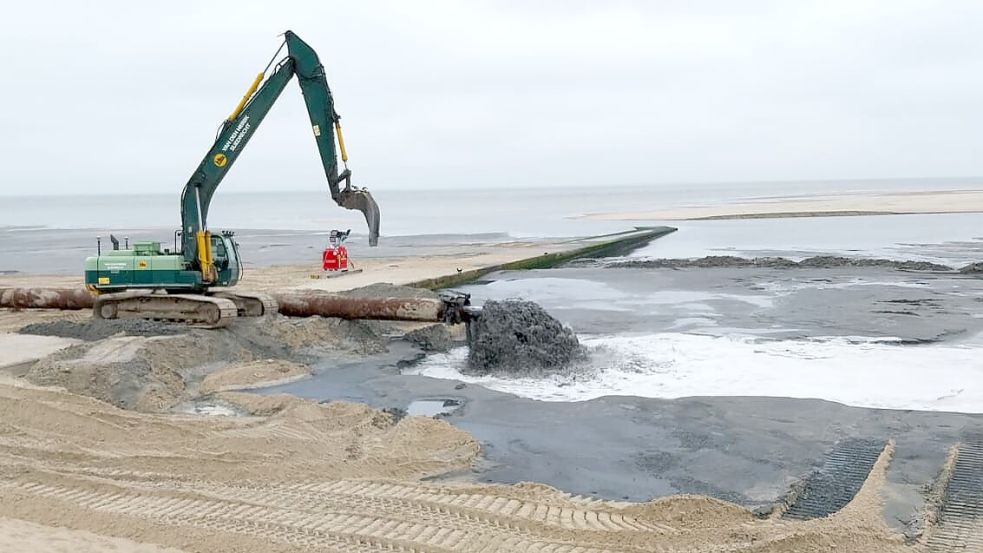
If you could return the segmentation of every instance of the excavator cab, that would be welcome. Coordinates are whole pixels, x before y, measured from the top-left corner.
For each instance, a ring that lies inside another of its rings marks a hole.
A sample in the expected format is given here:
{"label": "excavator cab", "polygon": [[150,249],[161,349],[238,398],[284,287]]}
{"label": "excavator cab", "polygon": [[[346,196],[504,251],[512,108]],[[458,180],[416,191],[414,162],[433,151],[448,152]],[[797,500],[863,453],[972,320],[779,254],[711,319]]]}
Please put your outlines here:
{"label": "excavator cab", "polygon": [[220,234],[211,236],[213,261],[218,279],[217,284],[221,286],[233,286],[238,282],[241,276],[241,268],[237,245],[233,238],[233,233],[230,231],[225,231]]}

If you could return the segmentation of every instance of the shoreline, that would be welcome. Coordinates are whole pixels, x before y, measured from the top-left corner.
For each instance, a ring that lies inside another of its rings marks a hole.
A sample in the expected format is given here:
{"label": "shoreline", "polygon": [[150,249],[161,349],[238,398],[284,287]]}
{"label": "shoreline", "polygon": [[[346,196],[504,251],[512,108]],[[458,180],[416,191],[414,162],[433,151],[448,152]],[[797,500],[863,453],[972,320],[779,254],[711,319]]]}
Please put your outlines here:
{"label": "shoreline", "polygon": [[720,220],[887,215],[942,214],[977,213],[983,212],[983,190],[938,190],[931,191],[887,192],[801,196],[787,197],[777,196],[757,198],[717,205],[697,205],[635,210],[585,213],[568,218],[598,221],[643,221]]}

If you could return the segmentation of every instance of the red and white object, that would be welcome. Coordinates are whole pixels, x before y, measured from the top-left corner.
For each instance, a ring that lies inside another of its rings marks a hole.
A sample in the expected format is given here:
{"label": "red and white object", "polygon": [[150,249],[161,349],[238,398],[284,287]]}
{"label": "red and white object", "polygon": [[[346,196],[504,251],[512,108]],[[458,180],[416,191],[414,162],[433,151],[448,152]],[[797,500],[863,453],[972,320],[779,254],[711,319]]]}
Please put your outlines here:
{"label": "red and white object", "polygon": [[343,232],[336,230],[332,230],[329,236],[329,246],[323,251],[322,258],[322,267],[324,271],[340,271],[344,272],[349,270],[349,260],[347,248],[342,244],[351,230]]}
{"label": "red and white object", "polygon": [[349,269],[348,254],[347,249],[342,245],[335,247],[329,247],[324,250],[322,260],[323,271],[346,271]]}

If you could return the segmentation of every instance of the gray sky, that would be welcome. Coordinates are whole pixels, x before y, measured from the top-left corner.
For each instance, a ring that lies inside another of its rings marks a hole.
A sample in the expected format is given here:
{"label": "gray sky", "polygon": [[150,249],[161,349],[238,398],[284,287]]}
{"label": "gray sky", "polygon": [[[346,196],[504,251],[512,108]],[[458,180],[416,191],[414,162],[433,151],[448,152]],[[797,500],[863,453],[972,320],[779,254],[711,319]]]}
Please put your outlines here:
{"label": "gray sky", "polygon": [[[350,1],[204,2],[57,2],[34,0],[6,9],[0,25],[0,58],[4,70],[0,92],[0,194],[130,192],[177,193],[211,144],[217,126],[279,45],[281,31],[291,28],[319,52],[341,113],[357,184],[375,188],[432,188],[644,184],[692,182],[983,175],[983,1],[731,1],[354,2]],[[223,184],[223,192],[326,187],[298,86],[291,83]]]}

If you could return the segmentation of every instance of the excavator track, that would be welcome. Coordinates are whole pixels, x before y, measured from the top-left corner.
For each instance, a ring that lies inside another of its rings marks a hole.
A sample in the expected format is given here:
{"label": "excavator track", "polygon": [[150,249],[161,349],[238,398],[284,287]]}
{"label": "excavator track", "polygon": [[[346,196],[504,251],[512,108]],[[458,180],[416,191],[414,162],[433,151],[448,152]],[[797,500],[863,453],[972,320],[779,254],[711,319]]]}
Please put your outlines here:
{"label": "excavator track", "polygon": [[227,298],[195,294],[163,294],[146,291],[129,291],[100,295],[94,299],[93,316],[98,319],[143,319],[186,323],[206,328],[222,328],[238,317],[239,310],[235,302]]}
{"label": "excavator track", "polygon": [[822,466],[805,480],[803,489],[798,493],[782,516],[786,519],[799,520],[809,520],[828,516],[838,511],[848,504],[859,491],[886,445],[884,441],[877,439],[850,438],[840,442],[826,456]]}
{"label": "excavator track", "polygon": [[983,433],[979,432],[966,435],[958,448],[954,466],[946,486],[946,490],[939,510],[938,525],[927,544],[929,551],[937,552],[960,551],[983,551]]}
{"label": "excavator track", "polygon": [[272,296],[262,293],[246,291],[238,291],[234,292],[222,291],[222,292],[209,293],[209,297],[220,298],[230,300],[236,305],[237,311],[239,317],[267,317],[275,315],[278,311],[278,305],[276,301]]}

